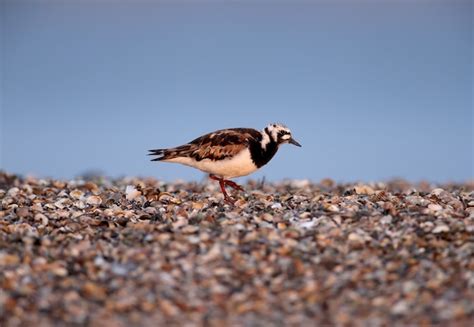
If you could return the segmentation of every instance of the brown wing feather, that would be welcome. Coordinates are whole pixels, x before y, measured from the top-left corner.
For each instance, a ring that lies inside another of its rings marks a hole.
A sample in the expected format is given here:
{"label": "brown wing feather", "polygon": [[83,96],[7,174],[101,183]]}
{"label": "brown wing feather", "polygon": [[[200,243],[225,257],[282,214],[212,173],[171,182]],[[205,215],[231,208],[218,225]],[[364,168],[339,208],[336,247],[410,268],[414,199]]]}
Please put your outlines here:
{"label": "brown wing feather", "polygon": [[184,145],[175,148],[165,149],[150,150],[150,155],[157,155],[161,157],[152,160],[154,161],[165,160],[180,157],[191,157],[198,161],[205,159],[216,160],[224,159],[236,155],[246,147],[251,140],[258,140],[262,136],[257,130],[246,128],[233,128],[231,129],[225,129],[206,134]]}
{"label": "brown wing feather", "polygon": [[248,145],[250,140],[258,138],[261,134],[259,132],[253,129],[243,128],[234,128],[230,129],[226,129],[207,134],[196,139],[189,143],[197,146],[196,147],[190,156],[199,161],[204,159],[219,160],[234,156],[244,149]]}

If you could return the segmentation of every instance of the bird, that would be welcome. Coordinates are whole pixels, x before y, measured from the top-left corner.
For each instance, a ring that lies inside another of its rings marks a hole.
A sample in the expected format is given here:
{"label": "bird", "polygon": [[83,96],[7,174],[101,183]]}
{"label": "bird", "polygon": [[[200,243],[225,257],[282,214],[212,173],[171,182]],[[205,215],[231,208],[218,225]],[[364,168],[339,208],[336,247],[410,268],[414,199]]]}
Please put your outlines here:
{"label": "bird", "polygon": [[283,124],[271,123],[260,131],[252,128],[230,128],[218,130],[201,136],[183,145],[171,148],[150,149],[148,155],[157,157],[150,161],[157,161],[177,163],[196,168],[208,174],[210,179],[218,181],[226,203],[231,204],[235,202],[226,191],[226,185],[236,190],[245,191],[242,187],[229,179],[249,175],[267,164],[274,156],[282,144],[292,144],[301,148],[301,144],[294,139],[289,128]]}

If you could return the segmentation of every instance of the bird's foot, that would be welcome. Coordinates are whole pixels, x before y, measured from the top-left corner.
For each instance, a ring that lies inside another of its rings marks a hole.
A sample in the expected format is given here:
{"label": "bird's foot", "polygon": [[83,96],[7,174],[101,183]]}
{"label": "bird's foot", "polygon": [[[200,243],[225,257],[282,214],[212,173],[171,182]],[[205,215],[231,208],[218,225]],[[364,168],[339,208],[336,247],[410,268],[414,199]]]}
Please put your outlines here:
{"label": "bird's foot", "polygon": [[235,205],[236,200],[235,200],[229,196],[227,195],[225,195],[224,198],[224,202],[227,204],[232,206]]}
{"label": "bird's foot", "polygon": [[225,186],[229,186],[237,190],[244,191],[242,187],[235,183],[235,182],[218,177],[214,175],[210,175],[209,177],[214,180],[218,181],[222,192],[224,196],[224,202],[230,205],[234,205],[236,201],[229,196],[225,189]]}

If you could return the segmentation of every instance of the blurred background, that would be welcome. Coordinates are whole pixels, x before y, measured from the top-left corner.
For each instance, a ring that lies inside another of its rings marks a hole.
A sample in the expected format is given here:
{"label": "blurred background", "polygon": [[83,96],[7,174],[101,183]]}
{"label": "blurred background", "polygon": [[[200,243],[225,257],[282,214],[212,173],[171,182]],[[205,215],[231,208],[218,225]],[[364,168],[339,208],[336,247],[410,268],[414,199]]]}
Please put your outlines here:
{"label": "blurred background", "polygon": [[319,180],[326,177],[339,181],[376,181],[398,177],[414,181],[425,180],[437,182],[473,179],[473,1],[280,1],[276,4],[269,1],[86,1],[5,1],[1,3],[1,99],[0,168],[12,173],[67,178],[94,171],[110,176],[151,176],[167,180],[201,180],[203,173],[181,165],[149,162],[148,149],[180,145],[210,131],[228,127],[253,127],[259,129],[272,122],[286,123],[303,147],[284,146],[270,163],[249,178],[273,180],[287,178]]}

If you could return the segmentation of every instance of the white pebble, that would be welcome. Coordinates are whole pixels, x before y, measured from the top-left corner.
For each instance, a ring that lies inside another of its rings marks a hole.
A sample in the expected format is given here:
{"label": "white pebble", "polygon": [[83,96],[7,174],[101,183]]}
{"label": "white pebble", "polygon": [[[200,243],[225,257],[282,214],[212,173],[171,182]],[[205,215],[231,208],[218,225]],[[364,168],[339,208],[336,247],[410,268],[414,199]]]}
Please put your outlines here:
{"label": "white pebble", "polygon": [[141,192],[136,189],[133,185],[127,185],[126,188],[125,192],[126,194],[126,199],[130,201],[141,195]]}
{"label": "white pebble", "polygon": [[391,215],[385,215],[387,216],[383,216],[380,221],[383,224],[391,224],[393,220],[393,219]]}
{"label": "white pebble", "polygon": [[428,208],[433,211],[439,211],[443,209],[443,207],[441,205],[432,203],[428,205]]}
{"label": "white pebble", "polygon": [[437,195],[437,196],[441,194],[443,191],[444,193],[444,189],[440,188],[436,188],[432,190],[431,193],[432,194]]}
{"label": "white pebble", "polygon": [[316,225],[318,221],[316,220],[308,220],[310,221],[306,221],[298,223],[298,227],[305,229],[310,229]]}
{"label": "white pebble", "polygon": [[407,301],[403,300],[399,300],[392,308],[392,314],[399,315],[401,315],[406,314],[409,308]]}
{"label": "white pebble", "polygon": [[278,203],[274,203],[271,207],[273,209],[281,209],[282,207],[281,203],[277,202]]}
{"label": "white pebble", "polygon": [[449,226],[448,226],[444,224],[440,225],[439,225],[435,227],[432,231],[432,233],[437,234],[445,232],[449,232],[450,230]]}

